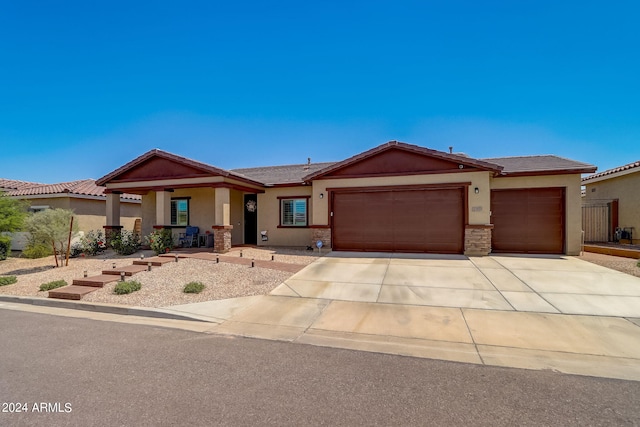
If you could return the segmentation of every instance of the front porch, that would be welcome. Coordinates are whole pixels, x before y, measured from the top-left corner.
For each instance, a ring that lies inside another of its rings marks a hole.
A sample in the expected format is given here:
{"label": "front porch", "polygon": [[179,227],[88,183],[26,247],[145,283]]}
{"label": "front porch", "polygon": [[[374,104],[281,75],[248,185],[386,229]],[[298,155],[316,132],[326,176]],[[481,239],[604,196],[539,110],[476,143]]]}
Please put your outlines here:
{"label": "front porch", "polygon": [[[124,192],[142,195],[142,219],[141,230],[142,236],[147,236],[155,230],[170,229],[176,244],[189,227],[198,227],[194,242],[196,246],[212,247],[214,252],[224,253],[230,250],[232,245],[255,244],[257,239],[257,217],[256,213],[257,194],[264,192],[262,184],[244,177],[198,162],[157,150],[152,150],[99,180],[107,188],[106,221],[105,229],[107,234],[119,232],[121,228],[120,219],[120,194]],[[253,204],[244,201],[253,199]]]}

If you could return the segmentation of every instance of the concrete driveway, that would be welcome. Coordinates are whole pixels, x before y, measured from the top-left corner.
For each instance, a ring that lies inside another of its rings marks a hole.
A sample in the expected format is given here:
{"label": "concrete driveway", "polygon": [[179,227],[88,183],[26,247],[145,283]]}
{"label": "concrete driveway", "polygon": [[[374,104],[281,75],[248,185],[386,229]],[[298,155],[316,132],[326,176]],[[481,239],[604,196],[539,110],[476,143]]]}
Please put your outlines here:
{"label": "concrete driveway", "polygon": [[640,279],[571,257],[561,256],[502,256],[474,257],[414,254],[352,253],[332,252],[297,273],[267,296],[196,304],[170,309],[206,316],[220,323],[212,331],[218,333],[282,340],[325,346],[398,354],[462,362],[534,369],[550,369],[576,374],[640,380]]}

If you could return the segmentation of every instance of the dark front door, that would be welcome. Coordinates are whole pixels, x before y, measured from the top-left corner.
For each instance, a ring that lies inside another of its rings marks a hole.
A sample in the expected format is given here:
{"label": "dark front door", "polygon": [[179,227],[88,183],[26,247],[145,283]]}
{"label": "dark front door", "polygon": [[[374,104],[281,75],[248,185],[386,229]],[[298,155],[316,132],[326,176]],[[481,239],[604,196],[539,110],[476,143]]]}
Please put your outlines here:
{"label": "dark front door", "polygon": [[253,194],[248,194],[244,196],[244,244],[257,244],[257,195]]}

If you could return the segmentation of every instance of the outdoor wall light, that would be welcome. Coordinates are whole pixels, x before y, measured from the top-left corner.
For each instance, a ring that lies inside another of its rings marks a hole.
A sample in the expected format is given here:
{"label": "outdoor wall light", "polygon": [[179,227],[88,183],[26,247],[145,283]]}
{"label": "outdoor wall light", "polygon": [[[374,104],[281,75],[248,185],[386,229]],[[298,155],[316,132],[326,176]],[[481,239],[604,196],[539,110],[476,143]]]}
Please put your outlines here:
{"label": "outdoor wall light", "polygon": [[476,186],[474,190],[475,194],[479,194],[479,188],[477,187]]}
{"label": "outdoor wall light", "polygon": [[320,199],[323,199],[324,195],[323,193],[320,193],[319,196]]}

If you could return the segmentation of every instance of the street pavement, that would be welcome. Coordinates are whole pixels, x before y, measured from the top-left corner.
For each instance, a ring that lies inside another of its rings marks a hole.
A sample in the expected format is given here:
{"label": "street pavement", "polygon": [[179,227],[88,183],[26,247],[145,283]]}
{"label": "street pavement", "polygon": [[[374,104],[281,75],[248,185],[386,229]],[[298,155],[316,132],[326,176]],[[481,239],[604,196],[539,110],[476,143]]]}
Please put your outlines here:
{"label": "street pavement", "polygon": [[[513,369],[304,345],[202,333],[163,327],[178,320],[168,320],[162,326],[100,321],[11,310],[0,310],[0,341],[3,345],[0,355],[0,402],[27,403],[28,412],[0,412],[0,426],[143,426],[368,425],[431,425],[435,426],[464,425],[484,426],[543,425],[581,426],[588,425],[634,426],[640,423],[640,382],[569,375],[556,372]],[[51,410],[34,411],[34,406]]]}

